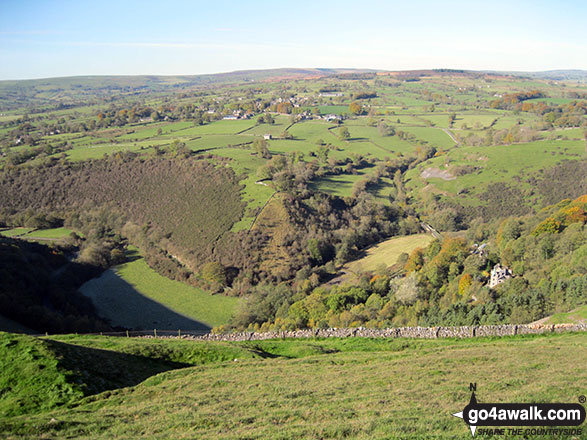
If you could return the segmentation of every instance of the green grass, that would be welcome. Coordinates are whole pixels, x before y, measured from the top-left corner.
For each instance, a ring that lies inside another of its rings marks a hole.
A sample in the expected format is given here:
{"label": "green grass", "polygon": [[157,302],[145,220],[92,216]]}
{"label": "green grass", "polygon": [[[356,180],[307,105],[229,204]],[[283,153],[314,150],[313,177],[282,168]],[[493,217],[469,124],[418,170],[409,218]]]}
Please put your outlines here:
{"label": "green grass", "polygon": [[535,103],[540,102],[544,102],[551,105],[557,105],[566,104],[570,103],[574,101],[582,101],[581,99],[561,98],[533,98],[535,99],[530,99],[526,101],[529,102]]}
{"label": "green grass", "polygon": [[204,343],[189,340],[175,339],[170,340],[164,339],[113,337],[93,335],[57,335],[42,338],[45,340],[51,340],[85,347],[112,351],[164,361],[169,361],[182,364],[197,365],[229,361],[257,358],[264,354],[249,344],[236,344],[224,342]]}
{"label": "green grass", "polygon": [[0,235],[7,237],[15,237],[28,234],[29,233],[35,229],[33,228],[23,228],[19,227],[17,228],[0,230]]}
{"label": "green grass", "polygon": [[391,238],[370,248],[365,251],[365,256],[357,260],[348,263],[343,267],[347,270],[355,273],[363,271],[374,271],[381,267],[389,267],[396,263],[399,256],[403,253],[410,254],[415,248],[425,248],[434,238],[427,234],[416,234],[414,235]]}
{"label": "green grass", "polygon": [[553,315],[546,320],[546,323],[550,324],[573,323],[587,323],[587,305],[583,305],[569,312],[562,313],[558,313]]}
{"label": "green grass", "polygon": [[[187,141],[186,140],[186,145],[193,150],[197,151],[202,150],[223,148],[229,145],[233,146],[247,143],[251,143],[255,140],[253,136],[241,135],[207,135],[196,139]],[[211,151],[211,153],[216,153],[215,151]]]}
{"label": "green grass", "polygon": [[[451,166],[462,165],[470,165],[480,168],[477,172],[467,174],[448,181],[437,178],[421,179],[420,174],[425,168],[434,167],[444,169],[446,156],[432,158],[406,173],[408,188],[413,191],[424,187],[426,182],[432,183],[442,191],[455,195],[460,190],[466,188],[471,192],[465,196],[459,196],[459,202],[473,203],[477,195],[481,192],[491,183],[505,181],[509,181],[518,174],[531,176],[540,169],[554,166],[563,159],[580,159],[584,153],[584,142],[576,141],[538,141],[531,143],[484,147],[463,147],[450,150],[448,155]],[[528,184],[523,181],[516,184],[523,187]]]}
{"label": "green grass", "polygon": [[418,140],[422,140],[427,142],[431,145],[437,148],[447,149],[453,147],[455,144],[451,137],[445,132],[442,129],[434,127],[411,127],[404,130],[413,134]]}
{"label": "green grass", "polygon": [[172,369],[215,362],[231,361],[236,358],[243,359],[258,356],[254,351],[222,343],[203,345],[179,340],[172,344],[157,340],[88,336],[63,336],[52,338],[39,338],[0,332],[0,357],[3,361],[3,367],[0,372],[0,427],[3,417],[44,411],[77,401],[83,397],[109,390],[135,385],[155,374]]}
{"label": "green grass", "polygon": [[288,130],[296,139],[303,140],[315,145],[318,140],[321,139],[325,142],[333,143],[336,139],[333,138],[328,129],[333,124],[330,124],[325,121],[303,121],[295,124]]}
{"label": "green grass", "polygon": [[[81,344],[85,346],[84,372],[90,360],[97,360],[94,351],[120,357],[109,363],[109,368],[133,365],[126,354],[107,350],[133,353],[132,363],[141,358],[151,362],[151,373],[161,366],[167,350],[173,355],[184,350],[222,352],[214,361],[180,369],[169,366],[162,372],[130,386],[80,399],[77,394],[69,407],[31,415],[0,418],[0,435],[6,438],[181,438],[216,439],[455,439],[470,436],[468,426],[451,414],[462,410],[469,400],[468,382],[477,382],[477,398],[482,402],[520,403],[525,402],[573,402],[584,393],[583,385],[587,380],[587,371],[579,360],[587,358],[587,334],[573,334],[457,340],[294,340],[223,344],[202,342],[168,341],[146,342],[120,339],[67,337],[56,340],[77,354]],[[34,389],[42,395],[59,375],[47,376]],[[233,360],[222,350],[240,350]],[[25,351],[13,346],[13,358]],[[567,362],[552,362],[554,354]],[[34,393],[26,393],[21,399],[34,398]],[[18,379],[33,376],[18,373]],[[170,348],[176,344],[183,344],[180,349]]]}
{"label": "green grass", "polygon": [[170,134],[171,137],[176,136],[197,136],[213,134],[236,134],[252,127],[256,124],[254,120],[221,120],[206,124],[194,126],[192,123],[188,123],[181,129]]}
{"label": "green grass", "polygon": [[23,228],[19,227],[19,228],[8,229],[0,230],[0,235],[7,237],[20,237],[30,239],[38,238],[43,239],[58,239],[66,237],[71,234],[72,230],[62,227],[49,229],[45,229],[41,230],[32,228]]}
{"label": "green grass", "polygon": [[[257,169],[261,166],[266,163],[266,160],[253,153],[253,151],[245,148],[224,148],[212,151],[215,155],[232,159],[230,163],[231,167],[237,175],[244,175],[246,178],[239,182],[245,186],[241,194],[241,199],[247,203],[247,207],[249,211],[263,206],[275,191],[272,187],[258,184]],[[244,229],[248,229],[253,222],[254,216],[245,214],[241,220],[232,226],[232,231],[237,232]]]}
{"label": "green grass", "polygon": [[97,159],[102,158],[105,154],[108,155],[118,152],[134,151],[135,152],[144,151],[149,151],[152,146],[164,146],[170,144],[170,140],[151,140],[128,143],[113,143],[79,146],[65,152],[66,156],[72,161],[81,161],[91,159]]}
{"label": "green grass", "polygon": [[349,174],[345,174],[326,176],[313,182],[311,186],[315,189],[326,193],[343,197],[351,196],[353,184],[364,178],[366,174],[365,170],[360,170],[357,175]]}
{"label": "green grass", "polygon": [[107,271],[99,278],[90,281],[82,286],[81,292],[93,299],[99,314],[109,319],[116,325],[123,325],[135,328],[149,329],[190,330],[196,329],[189,320],[194,320],[212,327],[228,323],[240,300],[222,295],[213,295],[205,291],[162,276],[149,267],[141,257],[134,261],[117,266],[113,269]]}
{"label": "green grass", "polygon": [[69,236],[72,232],[72,230],[62,227],[58,228],[49,229],[41,230],[36,230],[27,234],[26,237],[29,238],[39,238],[56,239],[63,238]]}

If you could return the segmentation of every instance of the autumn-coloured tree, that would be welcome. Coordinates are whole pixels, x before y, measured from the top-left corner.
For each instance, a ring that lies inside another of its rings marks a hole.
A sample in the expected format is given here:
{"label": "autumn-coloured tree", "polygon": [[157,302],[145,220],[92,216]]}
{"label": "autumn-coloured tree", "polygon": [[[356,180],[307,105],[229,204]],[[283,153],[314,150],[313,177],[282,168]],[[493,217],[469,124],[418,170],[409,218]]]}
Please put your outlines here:
{"label": "autumn-coloured tree", "polygon": [[361,105],[358,102],[354,101],[349,104],[349,112],[352,114],[357,115],[361,114],[363,110]]}
{"label": "autumn-coloured tree", "polygon": [[472,278],[470,274],[466,273],[459,279],[458,291],[459,295],[464,296],[470,287],[472,283]]}

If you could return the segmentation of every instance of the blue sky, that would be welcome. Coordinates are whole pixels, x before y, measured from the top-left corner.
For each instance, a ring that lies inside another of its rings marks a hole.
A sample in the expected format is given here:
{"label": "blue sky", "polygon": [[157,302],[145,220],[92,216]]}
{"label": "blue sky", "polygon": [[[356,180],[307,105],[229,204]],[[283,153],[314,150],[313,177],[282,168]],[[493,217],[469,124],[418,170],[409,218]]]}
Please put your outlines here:
{"label": "blue sky", "polygon": [[427,68],[449,68],[507,70],[587,69],[587,1],[417,1],[247,1],[139,1],[129,0],[59,1],[0,0],[0,79],[16,79],[79,75],[144,74],[193,74],[221,72],[246,69],[286,67],[346,67],[397,70]]}

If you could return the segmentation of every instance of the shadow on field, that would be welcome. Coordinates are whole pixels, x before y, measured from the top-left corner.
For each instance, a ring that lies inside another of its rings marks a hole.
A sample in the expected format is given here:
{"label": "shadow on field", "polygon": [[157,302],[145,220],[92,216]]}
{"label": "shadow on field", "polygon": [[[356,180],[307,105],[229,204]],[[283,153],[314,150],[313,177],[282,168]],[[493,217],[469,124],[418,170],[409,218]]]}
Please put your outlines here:
{"label": "shadow on field", "polygon": [[86,396],[120,388],[137,385],[153,375],[163,372],[190,366],[189,364],[155,359],[143,356],[112,351],[85,347],[51,340],[43,340],[49,349],[55,353],[60,368],[68,371],[68,381],[78,383]]}
{"label": "shadow on field", "polygon": [[80,289],[83,294],[91,299],[96,309],[97,314],[107,320],[113,325],[135,330],[189,330],[209,332],[212,328],[201,322],[178,313],[140,293],[113,270],[109,269],[99,277],[91,280],[83,285]]}

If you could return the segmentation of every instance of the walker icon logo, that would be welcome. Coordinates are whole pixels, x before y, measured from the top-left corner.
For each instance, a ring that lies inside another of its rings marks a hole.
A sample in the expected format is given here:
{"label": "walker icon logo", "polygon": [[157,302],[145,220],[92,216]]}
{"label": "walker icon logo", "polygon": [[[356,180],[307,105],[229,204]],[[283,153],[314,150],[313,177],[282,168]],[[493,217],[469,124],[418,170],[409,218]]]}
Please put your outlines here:
{"label": "walker icon logo", "polygon": [[[463,410],[452,415],[463,419],[470,429],[473,437],[477,433],[485,436],[502,435],[531,436],[538,435],[550,435],[554,436],[567,435],[582,435],[582,428],[560,428],[564,427],[578,427],[586,420],[586,410],[581,404],[575,403],[491,403],[478,403],[475,395],[476,384],[471,383],[469,388],[472,392],[470,400]],[[480,427],[519,427],[522,426],[558,427],[556,428],[540,428],[536,429],[508,428],[476,429]],[[585,402],[585,396],[579,396],[579,402]]]}

